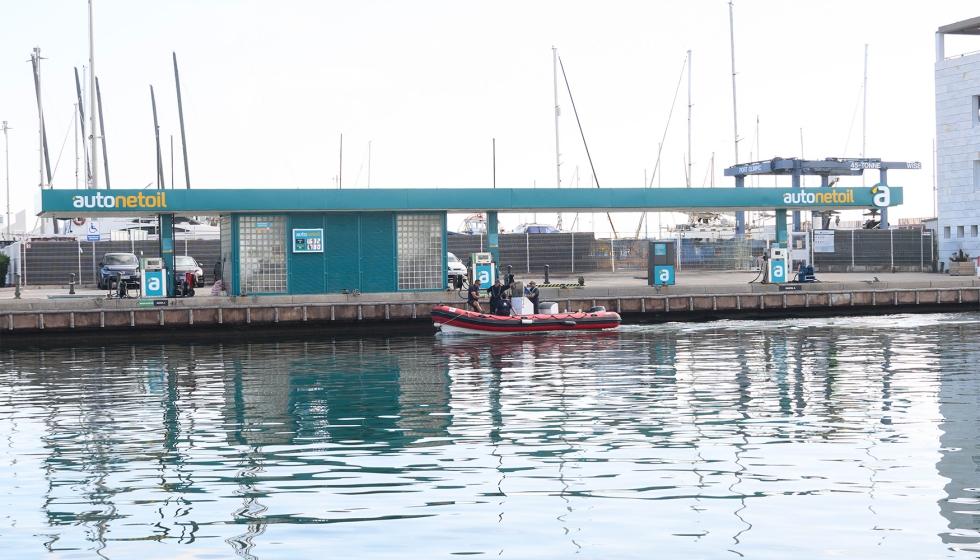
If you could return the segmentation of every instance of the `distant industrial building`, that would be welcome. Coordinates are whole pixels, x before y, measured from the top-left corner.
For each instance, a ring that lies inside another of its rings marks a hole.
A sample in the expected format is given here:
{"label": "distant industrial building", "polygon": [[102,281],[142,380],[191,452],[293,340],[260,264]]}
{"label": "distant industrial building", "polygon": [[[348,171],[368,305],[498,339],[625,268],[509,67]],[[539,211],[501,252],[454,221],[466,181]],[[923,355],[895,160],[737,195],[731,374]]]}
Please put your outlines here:
{"label": "distant industrial building", "polygon": [[944,261],[953,253],[962,250],[974,257],[980,256],[980,150],[980,50],[947,58],[945,54],[945,35],[980,35],[980,16],[971,19],[940,27],[936,35],[936,67],[937,173],[938,251],[940,261]]}

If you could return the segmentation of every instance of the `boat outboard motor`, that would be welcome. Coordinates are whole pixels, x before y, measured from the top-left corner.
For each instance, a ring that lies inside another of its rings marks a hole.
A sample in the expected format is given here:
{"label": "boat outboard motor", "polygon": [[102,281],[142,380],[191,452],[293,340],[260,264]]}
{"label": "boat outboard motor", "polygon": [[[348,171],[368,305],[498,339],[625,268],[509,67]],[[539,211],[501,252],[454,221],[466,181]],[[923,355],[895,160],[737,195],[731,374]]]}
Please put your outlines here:
{"label": "boat outboard motor", "polygon": [[501,299],[497,305],[497,310],[496,315],[501,316],[511,316],[512,308],[510,301],[505,299]]}
{"label": "boat outboard motor", "polygon": [[606,311],[606,308],[603,306],[594,306],[589,308],[588,313],[601,313]]}

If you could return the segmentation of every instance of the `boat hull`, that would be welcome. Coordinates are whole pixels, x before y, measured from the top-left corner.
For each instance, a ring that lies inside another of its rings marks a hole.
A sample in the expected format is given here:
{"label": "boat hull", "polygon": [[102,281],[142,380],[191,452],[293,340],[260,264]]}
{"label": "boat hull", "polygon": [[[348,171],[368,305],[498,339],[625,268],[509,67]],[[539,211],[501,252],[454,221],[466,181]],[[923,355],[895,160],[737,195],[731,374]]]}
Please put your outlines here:
{"label": "boat hull", "polygon": [[616,328],[621,324],[621,318],[616,312],[590,312],[564,313],[552,315],[496,316],[445,306],[437,306],[432,310],[431,315],[434,325],[444,334],[469,334],[492,335],[523,334],[546,332],[577,331],[595,331]]}

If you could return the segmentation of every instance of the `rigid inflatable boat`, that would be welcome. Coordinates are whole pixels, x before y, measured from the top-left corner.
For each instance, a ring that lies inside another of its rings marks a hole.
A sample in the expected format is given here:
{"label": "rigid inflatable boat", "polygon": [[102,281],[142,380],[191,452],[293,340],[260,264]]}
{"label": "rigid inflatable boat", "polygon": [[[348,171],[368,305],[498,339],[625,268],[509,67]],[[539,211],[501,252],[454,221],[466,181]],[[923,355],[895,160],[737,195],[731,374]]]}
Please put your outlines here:
{"label": "rigid inflatable boat", "polygon": [[502,316],[474,312],[447,306],[436,306],[431,313],[433,323],[440,332],[458,334],[505,334],[568,331],[582,331],[612,329],[620,326],[621,318],[618,313],[605,311],[604,308],[594,308],[587,312]]}

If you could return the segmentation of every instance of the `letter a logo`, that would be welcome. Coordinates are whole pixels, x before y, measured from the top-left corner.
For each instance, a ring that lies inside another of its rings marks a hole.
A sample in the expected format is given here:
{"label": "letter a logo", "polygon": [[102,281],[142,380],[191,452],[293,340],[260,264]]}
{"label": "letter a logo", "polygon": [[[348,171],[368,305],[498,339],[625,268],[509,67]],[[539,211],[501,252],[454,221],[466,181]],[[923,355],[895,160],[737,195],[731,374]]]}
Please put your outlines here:
{"label": "letter a logo", "polygon": [[872,188],[872,192],[873,196],[872,201],[876,207],[888,207],[890,204],[890,191],[889,187],[883,185],[879,185]]}

